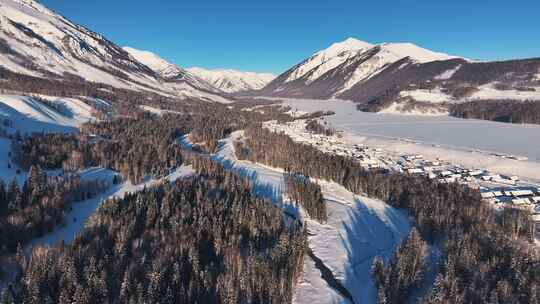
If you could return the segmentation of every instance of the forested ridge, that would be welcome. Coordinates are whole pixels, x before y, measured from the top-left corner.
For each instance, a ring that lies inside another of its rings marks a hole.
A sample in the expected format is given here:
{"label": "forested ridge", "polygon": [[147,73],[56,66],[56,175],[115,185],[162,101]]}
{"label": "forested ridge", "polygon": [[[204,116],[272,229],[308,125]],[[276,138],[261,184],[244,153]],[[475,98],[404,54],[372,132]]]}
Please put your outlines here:
{"label": "forested ridge", "polygon": [[301,273],[306,243],[306,229],[299,221],[284,218],[283,211],[266,200],[255,197],[250,192],[250,182],[224,170],[221,166],[209,160],[200,158],[192,163],[200,174],[195,176],[128,195],[123,200],[108,200],[99,209],[81,235],[69,246],[60,245],[52,249],[43,248],[35,249],[30,259],[20,257],[18,263],[18,277],[11,291],[4,294],[3,303],[112,303],[291,303],[294,284]]}
{"label": "forested ridge", "polygon": [[499,100],[480,100],[468,102],[450,105],[450,115],[462,118],[468,118],[490,120],[502,122],[528,124],[540,124],[540,101]]}
{"label": "forested ridge", "polygon": [[[405,209],[415,219],[415,225],[423,239],[429,242],[439,241],[443,243],[445,255],[434,286],[425,299],[426,303],[529,303],[540,297],[540,258],[530,244],[534,227],[529,212],[521,209],[506,208],[499,215],[486,203],[482,202],[478,191],[459,184],[441,184],[427,178],[381,170],[366,170],[350,158],[324,153],[311,146],[294,142],[288,135],[275,133],[256,125],[245,130],[245,140],[242,145],[244,158],[274,167],[288,168],[292,172],[339,183],[352,192],[380,199],[395,207]],[[409,294],[411,288],[416,284],[417,276],[399,276],[401,289],[396,292],[393,283],[398,278],[386,279],[379,275],[381,301],[389,303],[398,303]],[[400,271],[386,271],[390,273],[406,274]],[[396,265],[400,265],[398,252]]]}

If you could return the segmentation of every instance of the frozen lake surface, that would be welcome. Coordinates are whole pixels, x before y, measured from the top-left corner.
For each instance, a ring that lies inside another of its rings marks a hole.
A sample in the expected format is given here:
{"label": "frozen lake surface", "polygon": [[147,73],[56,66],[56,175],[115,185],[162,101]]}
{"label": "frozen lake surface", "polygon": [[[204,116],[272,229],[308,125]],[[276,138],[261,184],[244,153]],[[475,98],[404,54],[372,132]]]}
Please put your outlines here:
{"label": "frozen lake surface", "polygon": [[444,148],[463,150],[475,150],[527,157],[532,161],[540,162],[540,126],[532,125],[521,125],[480,120],[461,119],[445,116],[418,116],[368,113],[357,111],[354,103],[346,101],[330,101],[285,99],[284,102],[299,111],[312,112],[319,110],[330,110],[336,113],[327,119],[333,126],[349,134],[367,137],[375,137],[383,139],[408,139],[422,144],[439,145]]}

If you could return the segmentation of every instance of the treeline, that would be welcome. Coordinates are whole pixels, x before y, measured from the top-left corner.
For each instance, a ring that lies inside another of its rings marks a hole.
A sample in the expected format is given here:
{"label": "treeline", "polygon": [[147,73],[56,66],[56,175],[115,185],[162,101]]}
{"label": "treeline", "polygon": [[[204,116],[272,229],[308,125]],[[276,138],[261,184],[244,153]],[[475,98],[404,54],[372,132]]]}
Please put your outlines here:
{"label": "treeline", "polygon": [[34,165],[49,169],[57,169],[62,168],[69,172],[94,166],[100,166],[120,172],[127,179],[134,183],[140,183],[145,176],[160,177],[167,175],[173,169],[181,165],[182,161],[177,140],[182,135],[190,131],[192,126],[191,116],[181,117],[169,114],[158,117],[141,111],[135,118],[119,118],[109,121],[84,124],[81,128],[81,134],[35,134],[31,136],[25,136],[20,140],[14,140],[13,147],[13,158],[15,162],[24,168]]}
{"label": "treeline", "polygon": [[407,302],[413,291],[421,287],[428,265],[428,246],[427,242],[423,240],[419,232],[414,227],[409,235],[397,248],[391,261],[385,265],[382,259],[378,257],[373,261],[372,268],[373,277],[378,290],[378,297],[379,303],[400,303]]}
{"label": "treeline", "polygon": [[301,119],[312,120],[326,116],[336,115],[334,111],[314,111],[316,112],[312,112],[301,115],[295,118],[297,119]]}
{"label": "treeline", "polygon": [[189,116],[182,116],[171,114],[158,116],[147,113],[139,113],[136,118],[121,118],[113,120],[82,125],[81,134],[89,138],[81,149],[72,152],[68,160],[64,164],[64,168],[68,170],[80,169],[90,166],[99,166],[112,169],[121,173],[124,177],[134,183],[139,183],[147,176],[158,178],[163,177],[182,164],[179,145],[177,141],[180,136],[186,133],[191,129],[190,125],[192,121]]}
{"label": "treeline", "polygon": [[190,140],[201,148],[206,152],[211,153],[217,152],[219,140],[229,135],[233,131],[234,123],[231,126],[231,117],[226,116],[224,117],[219,117],[215,115],[201,115],[195,118],[194,125],[190,134]]}
{"label": "treeline", "polygon": [[[366,170],[350,158],[324,153],[311,146],[294,142],[288,135],[275,133],[255,125],[246,130],[245,144],[248,151],[250,160],[274,167],[288,168],[293,172],[338,183],[354,193],[380,199],[395,207],[406,209],[415,220],[416,226],[424,239],[432,242],[436,240],[443,242],[445,250],[445,255],[439,275],[439,283],[431,292],[428,303],[486,303],[488,298],[499,299],[499,303],[527,303],[532,299],[540,297],[540,259],[531,247],[532,236],[534,225],[528,211],[521,209],[507,210],[501,215],[497,215],[489,205],[481,201],[479,192],[457,183],[442,184],[421,176],[414,176],[382,170]],[[511,211],[511,217],[504,214]]]}
{"label": "treeline", "polygon": [[110,186],[105,181],[95,180],[83,181],[78,175],[54,176],[49,176],[37,167],[31,167],[28,178],[20,188],[15,178],[7,185],[0,180],[0,254],[14,253],[18,245],[23,245],[31,239],[52,231],[56,226],[65,223],[65,212],[70,208],[73,202],[86,200],[95,196]]}
{"label": "treeline", "polygon": [[327,222],[327,215],[326,204],[323,197],[320,185],[310,180],[309,177],[298,174],[287,172],[284,173],[285,190],[286,194],[296,203],[303,207],[311,218],[323,223]]}
{"label": "treeline", "polygon": [[19,259],[16,283],[4,294],[5,302],[44,303],[291,303],[294,284],[301,273],[306,245],[306,228],[298,221],[285,220],[282,210],[268,201],[255,197],[251,194],[249,182],[223,170],[219,165],[202,158],[193,158],[194,166],[201,171],[199,175],[127,195],[123,200],[106,200],[81,234],[70,246],[61,245],[55,248],[35,248],[30,259]]}
{"label": "treeline", "polygon": [[30,136],[16,136],[12,141],[12,149],[13,161],[25,170],[28,170],[33,164],[47,170],[57,169],[62,167],[63,162],[67,160],[71,152],[79,148],[79,140],[77,135],[73,134],[41,134],[35,133]]}
{"label": "treeline", "polygon": [[[213,153],[217,152],[219,141],[228,136],[231,132],[244,129],[250,124],[272,120],[276,120],[280,122],[289,122],[295,120],[291,116],[285,113],[291,109],[280,105],[254,101],[251,104],[243,102],[230,105],[227,107],[218,107],[210,109],[206,112],[200,112],[195,115],[190,136],[191,141],[197,144],[204,152]],[[321,115],[322,112],[314,115]]]}
{"label": "treeline", "polygon": [[25,169],[35,164],[47,169],[63,168],[70,171],[86,168],[90,166],[100,166],[118,171],[127,179],[134,183],[139,183],[147,176],[158,178],[165,176],[182,163],[178,141],[181,136],[190,133],[192,142],[201,143],[200,147],[207,152],[215,152],[221,139],[227,136],[233,131],[240,129],[251,123],[272,119],[291,120],[280,107],[264,105],[257,111],[244,111],[244,106],[233,106],[223,108],[218,106],[206,113],[196,112],[185,114],[167,113],[159,116],[143,111],[132,112],[130,116],[122,116],[115,119],[83,124],[80,134],[34,134],[30,136],[17,136],[13,141],[13,160]]}
{"label": "treeline", "polygon": [[310,132],[317,134],[321,134],[327,136],[331,136],[335,134],[335,132],[333,129],[321,124],[317,120],[313,119],[314,120],[308,120],[305,129]]}
{"label": "treeline", "polygon": [[540,124],[540,102],[536,101],[497,100],[479,100],[469,102],[453,104],[450,107],[450,115],[461,118],[468,118],[490,120],[502,122],[526,124]]}

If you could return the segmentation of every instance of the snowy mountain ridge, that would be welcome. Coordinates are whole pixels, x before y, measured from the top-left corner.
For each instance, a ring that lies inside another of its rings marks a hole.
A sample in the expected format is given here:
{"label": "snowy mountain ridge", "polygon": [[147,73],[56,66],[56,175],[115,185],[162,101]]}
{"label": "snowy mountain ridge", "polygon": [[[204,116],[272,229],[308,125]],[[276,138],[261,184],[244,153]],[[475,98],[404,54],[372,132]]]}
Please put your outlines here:
{"label": "snowy mountain ridge", "polygon": [[257,90],[262,88],[275,78],[275,75],[268,73],[260,73],[240,71],[231,69],[217,69],[211,70],[198,67],[187,68],[187,71],[211,84],[215,87],[225,92],[230,93],[253,90]]}
{"label": "snowy mountain ridge", "polygon": [[[105,84],[117,88],[145,92],[151,92],[178,98],[198,98],[206,101],[231,102],[222,96],[220,90],[178,68],[169,65],[156,72],[126,51],[104,37],[70,21],[36,1],[30,0],[0,0],[0,68],[19,74],[46,79],[93,82]],[[151,58],[153,67],[166,64],[155,58]]]}
{"label": "snowy mountain ridge", "polygon": [[331,46],[323,50],[317,52],[308,59],[292,68],[285,82],[291,82],[301,78],[305,78],[305,83],[308,84],[313,82],[327,72],[339,66],[353,57],[371,52],[375,49],[379,49],[382,51],[378,56],[380,60],[389,63],[408,57],[417,62],[428,62],[432,61],[453,59],[458,57],[432,51],[422,48],[411,43],[391,43],[373,44],[353,38],[347,38],[346,40],[332,44]]}
{"label": "snowy mountain ridge", "polygon": [[188,71],[162,58],[158,55],[150,51],[141,50],[130,47],[124,47],[122,48],[137,60],[148,67],[162,78],[170,82],[185,82],[199,89],[218,94],[223,93],[221,90],[204,80],[194,75]]}

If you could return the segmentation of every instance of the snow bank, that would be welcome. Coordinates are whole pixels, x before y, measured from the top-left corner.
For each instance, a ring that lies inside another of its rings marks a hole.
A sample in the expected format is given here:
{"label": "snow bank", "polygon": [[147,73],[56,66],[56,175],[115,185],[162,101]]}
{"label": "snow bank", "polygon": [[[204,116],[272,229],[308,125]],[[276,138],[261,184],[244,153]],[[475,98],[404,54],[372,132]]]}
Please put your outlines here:
{"label": "snow bank", "polygon": [[421,108],[414,107],[407,110],[408,102],[398,103],[400,102],[395,102],[386,108],[378,112],[378,114],[406,115],[413,116],[448,116],[448,109],[435,106],[421,106]]}

